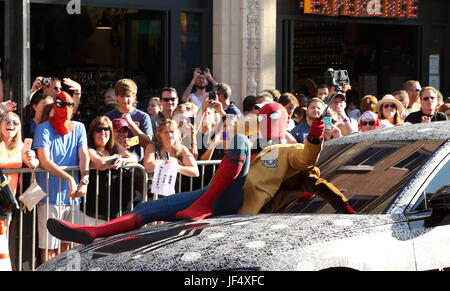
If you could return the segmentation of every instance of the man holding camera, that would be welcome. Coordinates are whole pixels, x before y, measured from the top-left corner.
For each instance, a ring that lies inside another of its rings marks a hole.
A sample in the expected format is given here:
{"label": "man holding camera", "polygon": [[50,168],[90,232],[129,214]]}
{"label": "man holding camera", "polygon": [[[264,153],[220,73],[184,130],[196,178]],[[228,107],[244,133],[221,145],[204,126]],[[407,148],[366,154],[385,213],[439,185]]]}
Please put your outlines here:
{"label": "man holding camera", "polygon": [[[191,102],[195,104],[199,109],[202,105],[204,100],[208,98],[209,94],[210,93],[206,91],[206,87],[210,84],[215,87],[216,81],[213,79],[209,69],[205,68],[203,71],[199,68],[195,68],[193,78],[189,85],[184,92],[182,96],[182,102]],[[193,88],[195,84],[196,89],[194,93],[191,93]]]}
{"label": "man holding camera", "polygon": [[[39,76],[35,80],[30,91],[30,101],[35,93],[42,89],[42,94],[48,95],[54,98],[62,92],[62,87],[61,80],[56,77],[44,77]],[[64,78],[63,81],[64,85],[66,85],[68,90],[72,92],[72,96],[74,104],[73,110],[73,114],[77,113],[78,105],[79,107],[82,92],[81,89],[81,85],[77,82],[69,78]]]}

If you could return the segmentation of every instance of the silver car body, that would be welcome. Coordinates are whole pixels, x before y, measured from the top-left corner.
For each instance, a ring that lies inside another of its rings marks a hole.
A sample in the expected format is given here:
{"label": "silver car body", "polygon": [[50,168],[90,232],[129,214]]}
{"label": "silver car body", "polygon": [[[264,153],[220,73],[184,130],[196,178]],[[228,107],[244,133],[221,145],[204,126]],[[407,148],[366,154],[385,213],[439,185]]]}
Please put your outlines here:
{"label": "silver car body", "polygon": [[[326,164],[319,162],[322,173],[333,179],[333,175],[327,172],[326,167],[335,161],[325,149],[334,148],[342,152],[340,147],[376,142],[418,141],[426,150],[427,144],[439,141],[437,149],[429,154],[411,176],[407,176],[400,189],[391,191],[394,196],[384,201],[380,195],[380,204],[362,207],[361,215],[350,215],[327,213],[291,213],[221,216],[198,221],[182,221],[160,224],[96,241],[90,245],[78,247],[40,266],[38,270],[161,270],[198,271],[233,270],[319,270],[340,269],[363,270],[440,270],[450,268],[450,214],[437,222],[432,220],[433,212],[426,203],[427,192],[433,181],[450,185],[450,165],[450,121],[419,125],[410,125],[403,128],[388,129],[348,136],[326,143],[324,152]],[[380,187],[386,181],[380,180]],[[346,168],[342,171],[352,171]]]}

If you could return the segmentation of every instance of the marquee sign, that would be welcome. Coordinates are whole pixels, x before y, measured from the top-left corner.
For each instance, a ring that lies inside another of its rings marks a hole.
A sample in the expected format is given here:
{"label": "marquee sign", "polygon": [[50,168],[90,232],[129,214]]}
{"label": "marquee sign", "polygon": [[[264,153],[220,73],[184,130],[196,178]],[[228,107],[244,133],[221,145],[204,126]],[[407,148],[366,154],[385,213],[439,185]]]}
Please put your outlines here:
{"label": "marquee sign", "polygon": [[416,19],[418,16],[418,4],[419,0],[305,0],[300,4],[304,9],[304,13],[328,16],[339,16],[362,17],[402,18]]}

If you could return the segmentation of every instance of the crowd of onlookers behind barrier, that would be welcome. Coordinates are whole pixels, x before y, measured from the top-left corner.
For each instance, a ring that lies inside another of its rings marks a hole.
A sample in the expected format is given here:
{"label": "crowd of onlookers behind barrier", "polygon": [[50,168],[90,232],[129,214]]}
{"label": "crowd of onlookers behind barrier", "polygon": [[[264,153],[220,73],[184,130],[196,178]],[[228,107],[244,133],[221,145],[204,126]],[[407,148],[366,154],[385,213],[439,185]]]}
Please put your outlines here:
{"label": "crowd of onlookers behind barrier", "polygon": [[[309,131],[312,121],[321,114],[328,104],[330,108],[326,116],[325,140],[334,139],[359,132],[397,126],[446,120],[450,117],[450,100],[433,87],[422,87],[418,81],[411,80],[399,85],[399,90],[383,96],[366,95],[359,98],[349,86],[344,86],[342,91],[336,92],[333,86],[317,85],[314,92],[305,92],[300,94],[282,93],[275,89],[264,90],[256,96],[246,96],[241,104],[235,104],[231,88],[228,84],[216,82],[208,69],[204,70],[196,69],[192,80],[181,96],[171,87],[162,88],[161,94],[148,100],[147,112],[137,109],[137,85],[132,79],[122,79],[104,91],[105,112],[86,125],[72,120],[84,95],[80,84],[68,78],[46,77],[36,77],[30,92],[30,104],[24,109],[25,115],[21,118],[15,113],[17,105],[10,100],[4,101],[0,74],[0,169],[17,169],[26,166],[32,168],[42,168],[51,174],[47,190],[47,177],[42,173],[36,175],[37,182],[48,195],[38,206],[38,234],[42,262],[54,256],[59,248],[64,251],[71,247],[53,238],[44,240],[46,218],[57,216],[61,218],[85,215],[91,216],[95,213],[105,219],[115,217],[105,216],[106,209],[113,215],[126,206],[107,197],[117,197],[117,172],[128,165],[140,163],[151,177],[155,170],[156,164],[161,160],[178,165],[177,172],[183,177],[200,177],[197,161],[221,160],[235,124],[243,120],[257,120],[258,111],[268,102],[277,102],[283,105],[290,117],[285,143],[303,143]],[[86,210],[71,206],[81,204],[83,197],[89,198],[99,192],[98,205],[88,204]],[[60,169],[65,166],[79,166],[81,177],[75,177]],[[17,194],[18,174],[9,174],[8,179],[12,192]],[[143,193],[142,184],[143,175],[136,174],[133,179],[136,186],[136,193]],[[90,168],[94,168],[100,172],[98,183],[90,180]],[[209,181],[213,174],[208,169],[202,175],[202,181]],[[259,133],[255,132],[249,139],[257,139]],[[67,92],[62,91],[62,83],[68,88]],[[22,183],[22,192],[29,183]],[[108,191],[112,191],[111,196],[103,195]]]}

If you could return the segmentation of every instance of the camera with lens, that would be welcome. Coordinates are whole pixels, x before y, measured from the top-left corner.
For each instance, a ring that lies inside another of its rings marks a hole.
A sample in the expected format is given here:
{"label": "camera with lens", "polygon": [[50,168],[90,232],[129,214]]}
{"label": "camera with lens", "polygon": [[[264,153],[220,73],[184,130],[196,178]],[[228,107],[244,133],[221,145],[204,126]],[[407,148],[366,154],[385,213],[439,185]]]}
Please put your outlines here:
{"label": "camera with lens", "polygon": [[345,85],[349,85],[350,81],[347,70],[335,70],[331,68],[324,73],[324,75],[325,83],[330,86],[335,86],[337,92],[343,90],[343,86]]}
{"label": "camera with lens", "polygon": [[216,93],[217,95],[216,91],[212,91],[208,93],[210,94],[209,95],[208,99],[211,100],[215,101],[216,99]]}
{"label": "camera with lens", "polygon": [[46,77],[42,78],[42,83],[47,86],[50,86],[51,80],[51,78],[49,77]]}

